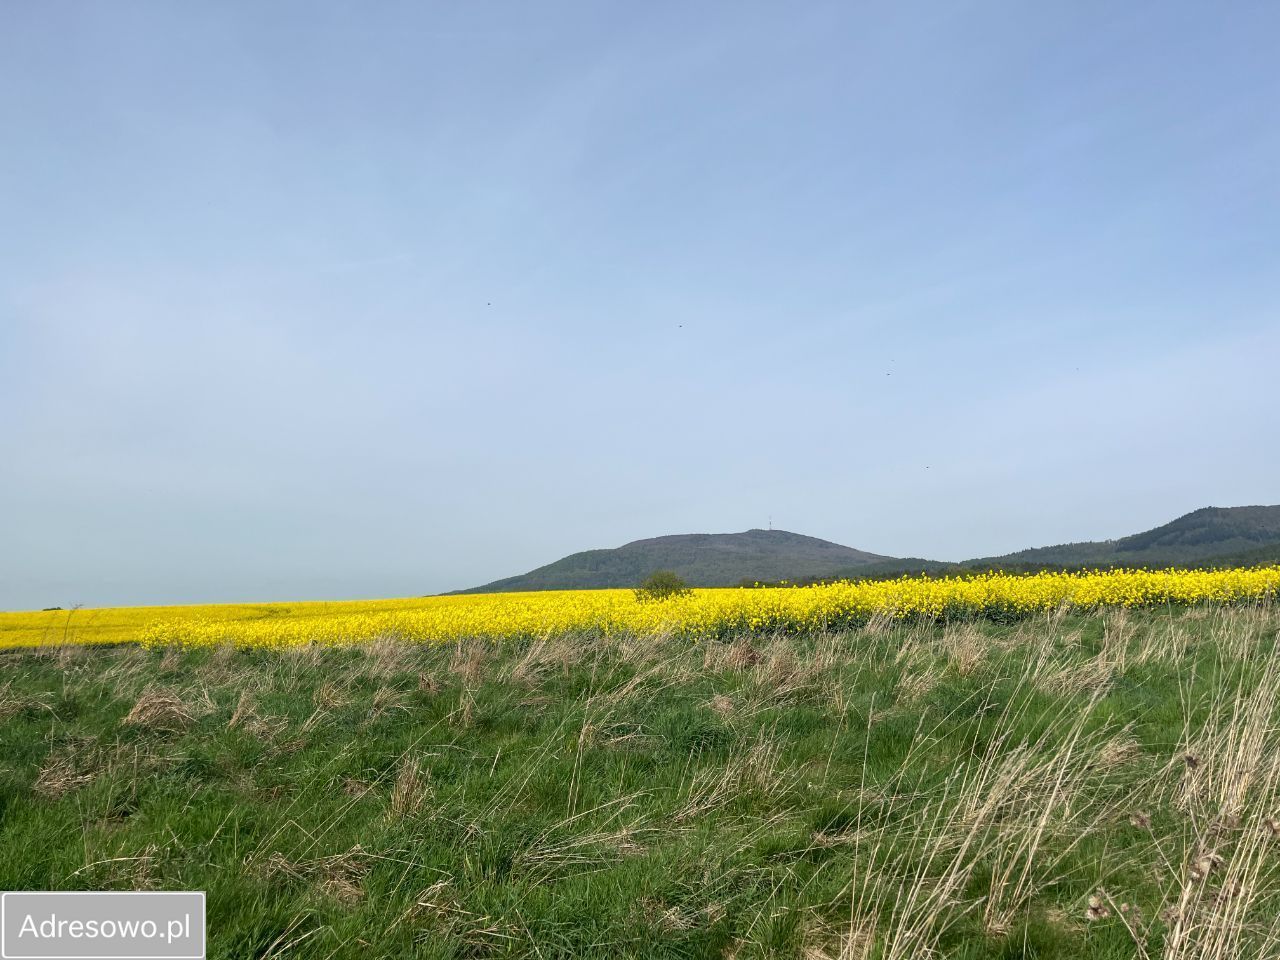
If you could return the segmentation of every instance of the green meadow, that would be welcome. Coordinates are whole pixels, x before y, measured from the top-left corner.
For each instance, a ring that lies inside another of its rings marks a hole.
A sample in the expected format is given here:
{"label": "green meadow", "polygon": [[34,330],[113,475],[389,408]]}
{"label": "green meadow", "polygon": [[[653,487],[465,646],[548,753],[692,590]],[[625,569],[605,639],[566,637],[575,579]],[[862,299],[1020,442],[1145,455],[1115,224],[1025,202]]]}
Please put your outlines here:
{"label": "green meadow", "polygon": [[207,890],[210,958],[844,958],[1208,958],[1280,956],[1280,730],[1277,726],[1279,610],[1266,606],[1063,614],[1012,623],[873,623],[845,633],[700,642],[583,636],[527,642],[418,645],[393,642],[275,650],[52,646],[0,654],[0,889]]}

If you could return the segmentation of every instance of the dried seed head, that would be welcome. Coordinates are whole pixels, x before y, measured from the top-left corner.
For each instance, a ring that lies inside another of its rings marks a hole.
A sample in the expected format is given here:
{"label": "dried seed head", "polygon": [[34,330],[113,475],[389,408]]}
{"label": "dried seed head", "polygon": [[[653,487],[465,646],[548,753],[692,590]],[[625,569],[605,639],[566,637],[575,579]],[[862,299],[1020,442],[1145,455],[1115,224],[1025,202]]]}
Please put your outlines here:
{"label": "dried seed head", "polygon": [[734,703],[731,697],[724,694],[716,694],[712,699],[710,703],[711,709],[723,717],[731,715],[734,711]]}
{"label": "dried seed head", "polygon": [[1225,882],[1215,897],[1219,903],[1223,903],[1240,896],[1243,891],[1243,887],[1239,881]]}
{"label": "dried seed head", "polygon": [[1222,861],[1221,857],[1215,853],[1208,853],[1197,858],[1191,865],[1188,872],[1191,879],[1198,881],[1205,879]]}
{"label": "dried seed head", "polygon": [[1105,894],[1102,890],[1089,896],[1087,902],[1087,908],[1085,914],[1086,919],[1090,921],[1100,920],[1110,916],[1111,912],[1109,908],[1106,904]]}
{"label": "dried seed head", "polygon": [[1129,736],[1119,736],[1105,743],[1098,752],[1098,762],[1105,769],[1129,763],[1141,755],[1141,749],[1136,739]]}
{"label": "dried seed head", "polygon": [[1012,927],[1012,923],[1007,919],[1002,917],[1000,918],[992,918],[987,922],[986,927],[988,935],[994,938],[1002,938],[1008,935]]}
{"label": "dried seed head", "polygon": [[347,796],[354,797],[362,797],[372,789],[372,785],[365,781],[348,777],[343,779],[342,784],[342,790]]}

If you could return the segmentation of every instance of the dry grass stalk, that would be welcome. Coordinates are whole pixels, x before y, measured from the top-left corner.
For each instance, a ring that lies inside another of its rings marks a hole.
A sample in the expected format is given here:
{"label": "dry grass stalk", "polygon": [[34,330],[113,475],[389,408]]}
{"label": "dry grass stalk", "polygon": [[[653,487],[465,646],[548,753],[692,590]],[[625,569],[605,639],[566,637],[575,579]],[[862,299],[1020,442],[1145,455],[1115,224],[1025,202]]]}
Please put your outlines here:
{"label": "dry grass stalk", "polygon": [[325,857],[296,861],[292,861],[278,852],[271,854],[261,865],[262,872],[269,878],[285,878],[295,881],[312,882],[325,895],[345,904],[354,904],[363,899],[364,893],[362,884],[372,865],[372,858],[357,844],[346,852]]}
{"label": "dry grass stalk", "polygon": [[394,818],[403,818],[417,815],[431,795],[431,787],[428,773],[423,767],[420,758],[413,756],[406,756],[401,759],[389,802],[389,815]]}
{"label": "dry grass stalk", "polygon": [[440,679],[432,673],[424,671],[419,673],[417,684],[418,690],[429,695],[434,696],[443,690],[444,686]]}
{"label": "dry grass stalk", "polygon": [[992,645],[991,641],[975,624],[965,623],[946,627],[941,640],[941,646],[950,662],[960,676],[967,676],[974,672],[986,657]]}
{"label": "dry grass stalk", "polygon": [[1240,819],[1251,794],[1276,779],[1278,758],[1274,749],[1277,731],[1274,720],[1276,705],[1280,697],[1280,661],[1271,658],[1254,688],[1230,685],[1221,690],[1211,705],[1207,721],[1196,735],[1191,734],[1188,720],[1184,734],[1181,760],[1184,773],[1177,801],[1182,808],[1194,813],[1208,811],[1207,820]]}
{"label": "dry grass stalk", "polygon": [[243,690],[228,722],[229,728],[242,730],[264,740],[272,740],[284,731],[288,726],[287,718],[266,716],[258,713],[255,697],[250,690]]}
{"label": "dry grass stalk", "polygon": [[728,718],[732,717],[735,711],[735,707],[733,699],[728,695],[721,693],[716,693],[709,703],[711,710],[723,718]]}
{"label": "dry grass stalk", "polygon": [[1135,762],[1142,754],[1141,746],[1133,736],[1124,733],[1109,739],[1100,744],[1096,753],[1096,762],[1101,769],[1105,770],[1126,765]]}
{"label": "dry grass stalk", "polygon": [[943,661],[926,654],[921,654],[911,658],[904,667],[900,677],[897,689],[897,701],[913,701],[925,696],[936,687],[942,678]]}
{"label": "dry grass stalk", "polygon": [[1171,618],[1163,623],[1151,626],[1138,635],[1131,661],[1138,665],[1154,662],[1176,663],[1182,660],[1188,655],[1193,643],[1193,636],[1185,626]]}
{"label": "dry grass stalk", "polygon": [[774,639],[763,652],[754,650],[755,663],[747,669],[748,681],[740,706],[742,716],[750,716],[763,710],[796,702],[817,695],[823,687],[824,669],[820,662],[813,658],[802,660],[797,656],[794,643],[783,639]]}
{"label": "dry grass stalk", "polygon": [[[889,799],[869,808],[867,791],[858,791],[852,832],[855,873],[850,885],[850,922],[841,953],[842,958],[876,957],[880,960],[906,960],[935,955],[944,933],[962,917],[980,908],[986,929],[995,936],[1006,934],[1040,889],[1051,882],[1072,848],[1105,819],[1112,806],[1096,790],[1100,775],[1093,772],[1101,738],[1087,734],[1094,701],[1088,701],[1077,714],[1066,714],[1032,741],[1014,739],[1024,707],[1008,707],[999,718],[999,726],[983,756],[959,769],[904,822],[890,813],[899,803],[892,780],[877,793]],[[971,900],[967,893],[980,866],[991,876],[986,893]],[[1034,671],[1023,677],[1023,685],[1033,683]]]}
{"label": "dry grass stalk", "polygon": [[347,688],[331,680],[327,680],[318,687],[313,695],[313,703],[316,708],[331,711],[343,709],[351,703],[351,695]]}
{"label": "dry grass stalk", "polygon": [[528,946],[528,934],[509,922],[470,911],[463,907],[452,884],[448,881],[440,881],[418,894],[413,905],[394,924],[407,923],[423,928],[417,939],[425,943],[435,943],[444,937],[455,937],[460,945],[460,955],[480,957],[504,954],[514,954],[522,956],[537,956],[537,950],[518,949],[517,945]]}
{"label": "dry grass stalk", "polygon": [[1280,929],[1275,891],[1280,882],[1272,813],[1280,804],[1280,739],[1274,718],[1280,690],[1280,665],[1274,657],[1269,659],[1255,684],[1223,682],[1210,706],[1208,721],[1196,736],[1185,734],[1180,780],[1174,792],[1174,802],[1189,815],[1192,828],[1185,869],[1172,871],[1176,884],[1163,915],[1168,926],[1162,956],[1167,960],[1226,960],[1230,958],[1280,955]]}
{"label": "dry grass stalk", "polygon": [[1015,920],[1044,885],[1048,884],[1074,848],[1101,823],[1113,820],[1122,798],[1102,796],[1097,788],[1101,779],[1113,768],[1136,757],[1137,742],[1125,735],[1104,739],[1086,732],[1100,693],[1083,705],[1077,716],[1064,715],[1021,755],[1019,750],[1011,752],[1008,772],[997,780],[1008,791],[1015,810],[1000,821],[992,836],[988,856],[992,866],[990,886],[983,908],[983,921],[991,933],[1002,935],[1012,929]]}
{"label": "dry grass stalk", "polygon": [[696,775],[690,783],[684,805],[674,814],[674,821],[679,824],[692,822],[721,807],[747,792],[766,798],[776,798],[792,786],[798,774],[783,767],[781,745],[776,741],[761,738],[746,749],[735,754],[722,769],[710,769]]}
{"label": "dry grass stalk", "polygon": [[395,678],[406,671],[414,650],[413,646],[400,638],[385,634],[360,646],[367,659],[369,676],[385,681]]}
{"label": "dry grass stalk", "polygon": [[1063,653],[1052,643],[1036,643],[1028,672],[1035,686],[1046,693],[1068,697],[1082,695],[1096,696],[1106,691],[1115,676],[1121,669],[1122,657],[1117,657],[1114,650],[1110,651],[1105,647],[1095,656],[1083,660],[1069,650]]}
{"label": "dry grass stalk", "polygon": [[89,862],[70,874],[69,879],[82,877],[95,888],[137,890],[150,890],[159,886],[159,864],[162,858],[162,850],[155,844],[148,844],[140,852],[128,855],[120,854]]}
{"label": "dry grass stalk", "polygon": [[33,790],[39,795],[47,799],[55,800],[93,781],[101,770],[92,758],[79,751],[69,750],[64,752],[52,754],[41,767],[33,784]]}
{"label": "dry grass stalk", "polygon": [[892,611],[876,610],[863,626],[860,631],[868,637],[879,637],[888,633],[894,626],[896,622]]}
{"label": "dry grass stalk", "polygon": [[382,686],[377,689],[370,701],[368,716],[369,721],[375,721],[392,711],[407,711],[407,707],[404,703],[404,694],[394,687]]}
{"label": "dry grass stalk", "polygon": [[190,698],[185,698],[174,690],[150,688],[141,695],[122,722],[126,725],[166,732],[178,732],[188,728],[197,720],[197,715],[190,702]]}
{"label": "dry grass stalk", "polygon": [[714,671],[726,670],[738,672],[751,668],[760,662],[761,656],[750,636],[744,635],[737,638],[731,643],[711,642],[706,645],[704,651],[704,666],[707,670]]}
{"label": "dry grass stalk", "polygon": [[568,872],[576,875],[601,869],[626,857],[642,854],[646,847],[637,839],[651,832],[630,826],[615,830],[573,835],[563,839],[553,839],[563,829],[563,825],[557,825],[529,845],[516,859],[515,867],[535,878],[546,879]]}
{"label": "dry grass stalk", "polygon": [[19,695],[13,692],[11,682],[6,682],[0,689],[0,721],[19,714],[39,710],[47,711],[53,713],[52,703],[54,695],[46,694]]}
{"label": "dry grass stalk", "polygon": [[254,698],[250,691],[243,690],[228,722],[228,726],[232,728],[244,727],[252,720],[257,718],[255,707]]}
{"label": "dry grass stalk", "polygon": [[454,653],[450,666],[451,671],[467,686],[477,686],[484,680],[489,662],[493,654],[491,643],[481,641],[467,641],[458,644],[454,649]]}
{"label": "dry grass stalk", "polygon": [[522,656],[513,663],[508,672],[507,677],[512,683],[531,688],[540,685],[548,675],[558,668],[563,669],[566,663],[566,652],[563,648],[564,644],[556,644],[546,639],[539,639],[530,643]]}

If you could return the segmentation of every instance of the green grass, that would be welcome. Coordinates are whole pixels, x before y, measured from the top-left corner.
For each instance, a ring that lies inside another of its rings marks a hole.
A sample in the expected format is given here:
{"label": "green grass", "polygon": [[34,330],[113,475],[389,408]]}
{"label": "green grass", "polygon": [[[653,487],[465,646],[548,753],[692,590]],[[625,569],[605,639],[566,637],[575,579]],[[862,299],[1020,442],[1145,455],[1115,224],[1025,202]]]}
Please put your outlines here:
{"label": "green grass", "polygon": [[0,889],[206,889],[210,957],[830,957],[1092,958],[1273,956],[1280,952],[1280,838],[1280,743],[1276,723],[1278,611],[1270,608],[1102,614],[1013,624],[882,626],[821,638],[748,638],[704,645],[636,639],[563,638],[532,644],[247,650],[150,651],[128,646],[4,653],[0,688]]}

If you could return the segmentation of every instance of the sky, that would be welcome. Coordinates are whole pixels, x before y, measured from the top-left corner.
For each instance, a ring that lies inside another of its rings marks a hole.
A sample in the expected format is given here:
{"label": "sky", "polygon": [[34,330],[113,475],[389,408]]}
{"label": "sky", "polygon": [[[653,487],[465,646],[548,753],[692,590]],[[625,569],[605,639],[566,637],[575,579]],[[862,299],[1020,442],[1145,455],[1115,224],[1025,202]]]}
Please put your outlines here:
{"label": "sky", "polygon": [[514,575],[572,552],[672,533],[784,528],[884,554],[954,560],[1145,530],[1198,507],[1280,502],[1280,117],[1280,6],[1266,2],[581,2],[8,2],[0,15],[0,608],[424,595]]}

